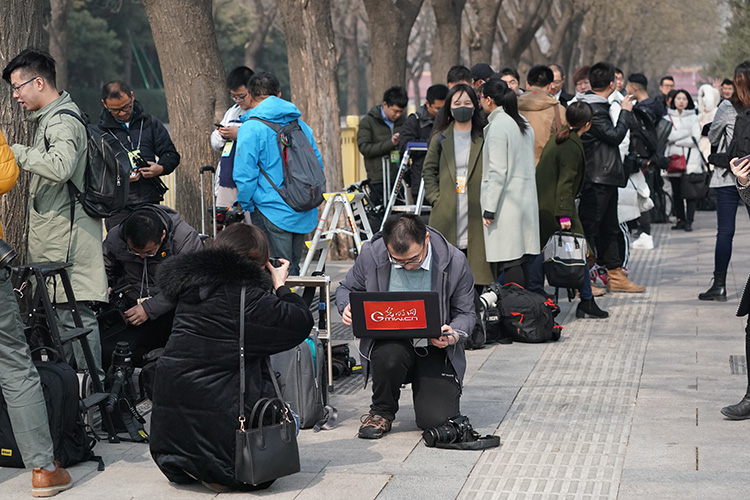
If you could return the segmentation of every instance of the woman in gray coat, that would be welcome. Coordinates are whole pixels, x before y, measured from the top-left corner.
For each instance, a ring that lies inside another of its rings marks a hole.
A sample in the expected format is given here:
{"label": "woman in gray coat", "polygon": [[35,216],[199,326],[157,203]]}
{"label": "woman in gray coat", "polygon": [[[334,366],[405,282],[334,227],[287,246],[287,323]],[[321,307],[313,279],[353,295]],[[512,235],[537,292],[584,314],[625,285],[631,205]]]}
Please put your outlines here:
{"label": "woman in gray coat", "polygon": [[505,271],[505,282],[514,282],[526,287],[528,256],[540,254],[539,232],[539,216],[535,175],[534,134],[527,121],[519,114],[516,95],[502,80],[491,80],[483,85],[481,103],[488,116],[488,125],[484,128],[483,168],[480,200],[483,217],[485,237],[485,249],[488,262],[496,263],[498,272]]}

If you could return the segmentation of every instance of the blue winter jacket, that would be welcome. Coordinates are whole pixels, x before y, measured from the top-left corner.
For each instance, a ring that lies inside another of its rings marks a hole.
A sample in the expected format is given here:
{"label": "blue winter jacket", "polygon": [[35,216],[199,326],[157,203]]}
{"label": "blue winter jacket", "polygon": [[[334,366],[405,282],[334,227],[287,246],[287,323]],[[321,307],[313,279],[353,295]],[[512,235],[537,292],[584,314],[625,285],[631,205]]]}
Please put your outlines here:
{"label": "blue winter jacket", "polygon": [[259,165],[280,189],[284,184],[282,162],[274,130],[258,120],[250,120],[255,117],[284,126],[296,119],[311,144],[323,169],[322,158],[315,142],[311,128],[300,119],[301,114],[295,104],[271,95],[240,117],[242,124],[238,132],[233,177],[238,189],[238,200],[244,210],[250,212],[258,210],[275,225],[284,231],[296,233],[308,233],[314,230],[317,222],[317,208],[304,212],[297,212],[288,205],[260,172]]}

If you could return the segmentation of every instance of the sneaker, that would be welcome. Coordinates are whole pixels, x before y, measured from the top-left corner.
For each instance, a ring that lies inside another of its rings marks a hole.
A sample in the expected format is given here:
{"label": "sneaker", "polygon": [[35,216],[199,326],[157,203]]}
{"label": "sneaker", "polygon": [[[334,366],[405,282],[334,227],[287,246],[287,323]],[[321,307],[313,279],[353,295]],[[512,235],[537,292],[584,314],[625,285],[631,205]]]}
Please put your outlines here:
{"label": "sneaker", "polygon": [[646,233],[641,233],[641,235],[633,242],[632,247],[634,249],[640,249],[649,250],[654,248],[653,240],[652,236]]}
{"label": "sneaker", "polygon": [[609,277],[606,269],[596,264],[590,269],[591,285],[601,288],[607,288]]}
{"label": "sneaker", "polygon": [[383,437],[385,433],[389,432],[391,429],[392,421],[378,415],[372,414],[366,414],[361,417],[362,424],[359,430],[358,437],[364,439],[378,439]]}
{"label": "sneaker", "polygon": [[55,495],[62,491],[68,490],[73,486],[73,482],[69,474],[64,468],[60,467],[58,461],[54,461],[55,470],[51,471],[41,468],[34,468],[32,474],[32,497],[50,497]]}

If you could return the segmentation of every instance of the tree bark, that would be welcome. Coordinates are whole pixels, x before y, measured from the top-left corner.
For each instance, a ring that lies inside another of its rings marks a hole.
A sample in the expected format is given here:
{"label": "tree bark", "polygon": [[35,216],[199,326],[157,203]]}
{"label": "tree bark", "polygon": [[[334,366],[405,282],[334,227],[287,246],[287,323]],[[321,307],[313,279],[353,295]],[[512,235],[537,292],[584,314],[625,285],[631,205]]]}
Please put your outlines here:
{"label": "tree bark", "polygon": [[452,66],[459,64],[460,58],[461,28],[462,14],[467,0],[431,0],[436,22],[436,28],[432,52],[432,60],[431,67],[433,84],[440,82],[445,83],[445,77]]}
{"label": "tree bark", "polygon": [[334,39],[330,0],[279,0],[285,30],[292,96],[292,100],[302,113],[302,117],[312,128],[323,160],[327,182],[327,190],[331,192],[341,190],[342,184],[340,138],[340,109],[338,99],[337,60]]}
{"label": "tree bark", "polygon": [[370,39],[370,46],[372,65],[372,76],[370,82],[370,100],[372,104],[382,102],[382,96],[389,87],[398,86],[406,88],[407,51],[410,33],[424,0],[363,0],[367,14]]}
{"label": "tree bark", "polygon": [[521,55],[531,43],[537,31],[544,22],[552,4],[552,0],[510,0],[504,3],[504,15],[498,16],[498,23],[500,27],[501,51],[501,58],[504,64],[514,68],[518,66]]}
{"label": "tree bark", "polygon": [[475,25],[472,29],[469,42],[470,63],[472,66],[479,63],[491,63],[493,46],[495,38],[497,21],[500,9],[504,0],[471,0],[470,4],[474,13],[476,18]]}
{"label": "tree bark", "polygon": [[181,156],[181,164],[176,171],[177,208],[184,220],[196,228],[201,221],[199,167],[206,165],[215,165],[216,157],[209,144],[209,136],[213,128],[212,124],[222,117],[229,104],[225,88],[225,70],[222,63],[215,34],[210,0],[143,0],[152,30],[161,66],[170,121],[170,132],[176,147]]}
{"label": "tree bark", "polygon": [[[3,18],[14,21],[5,24],[0,32],[0,67],[4,68],[10,60],[27,47],[41,46],[43,29],[42,20],[43,0],[7,0],[3,5]],[[0,221],[3,225],[4,239],[15,248],[19,256],[14,264],[25,262],[27,250],[29,188],[30,175],[22,171],[15,187],[8,193],[0,197]],[[19,143],[31,146],[35,130],[24,121],[24,113],[13,97],[7,86],[4,92],[0,92],[0,126],[9,144]]]}
{"label": "tree bark", "polygon": [[49,52],[56,62],[56,78],[57,88],[61,90],[66,89],[68,84],[68,43],[69,33],[67,19],[71,4],[71,0],[50,0],[51,13],[48,27],[49,41]]}
{"label": "tree bark", "polygon": [[278,12],[277,4],[273,3],[270,7],[266,8],[263,4],[262,0],[254,0],[254,10],[258,17],[258,21],[257,28],[252,35],[251,39],[245,44],[244,61],[244,65],[252,69],[256,68],[258,57]]}
{"label": "tree bark", "polygon": [[347,99],[347,115],[359,115],[359,103],[361,80],[359,61],[358,29],[359,17],[357,14],[348,14],[346,22],[346,42],[344,48],[344,55],[346,63]]}

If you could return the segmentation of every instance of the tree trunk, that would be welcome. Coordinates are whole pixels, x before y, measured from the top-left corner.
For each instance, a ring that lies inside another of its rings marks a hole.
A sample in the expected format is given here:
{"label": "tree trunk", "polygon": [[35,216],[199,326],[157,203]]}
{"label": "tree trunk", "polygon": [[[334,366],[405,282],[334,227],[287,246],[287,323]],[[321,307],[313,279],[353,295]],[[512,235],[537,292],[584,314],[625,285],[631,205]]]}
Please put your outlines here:
{"label": "tree trunk", "polygon": [[470,52],[470,63],[472,66],[479,63],[491,63],[493,46],[495,38],[497,19],[504,0],[473,0],[471,4],[476,16],[476,24],[472,31],[472,35],[469,46]]}
{"label": "tree trunk", "polygon": [[432,52],[432,60],[431,67],[433,84],[443,81],[452,66],[459,64],[460,60],[461,26],[462,13],[467,0],[432,0],[432,5],[436,21],[436,28]]}
{"label": "tree trunk", "polygon": [[[3,4],[3,19],[14,21],[6,24],[0,32],[0,67],[4,68],[12,59],[26,47],[41,46],[43,30],[42,21],[43,0],[6,0]],[[0,197],[0,221],[3,225],[4,239],[15,248],[19,256],[13,264],[18,264],[26,261],[27,246],[29,186],[30,174],[21,171],[17,184],[10,192]],[[0,93],[0,126],[9,144],[19,143],[31,146],[35,130],[24,121],[24,114],[20,107],[12,97],[8,86],[4,91]]]}
{"label": "tree trunk", "polygon": [[337,63],[330,0],[280,0],[280,4],[286,37],[292,95],[292,102],[302,111],[302,117],[312,128],[324,163],[328,192],[337,191],[342,187],[340,136],[340,110],[338,98]]}
{"label": "tree trunk", "polygon": [[222,63],[215,34],[210,0],[143,0],[161,65],[170,120],[170,132],[176,147],[181,156],[181,164],[176,171],[176,205],[184,220],[194,227],[198,227],[201,219],[199,166],[215,165],[217,158],[210,147],[209,138],[214,123],[222,117],[229,104],[225,88],[225,70]]}
{"label": "tree trunk", "polygon": [[348,14],[346,22],[347,29],[346,42],[344,48],[346,67],[347,101],[347,107],[346,111],[347,115],[360,115],[359,102],[361,81],[358,32],[359,17],[355,14]]}
{"label": "tree trunk", "polygon": [[410,33],[424,0],[363,0],[367,14],[370,39],[370,46],[372,65],[372,77],[370,83],[370,104],[382,102],[382,96],[389,87],[398,86],[406,88],[407,51]]}
{"label": "tree trunk", "polygon": [[277,5],[274,2],[270,7],[265,8],[261,0],[254,0],[255,10],[258,17],[258,26],[251,38],[245,45],[244,60],[244,64],[255,71],[258,57],[263,46],[268,33],[271,28],[278,11]]}
{"label": "tree trunk", "polygon": [[71,0],[50,0],[51,13],[48,27],[49,41],[49,52],[56,62],[56,81],[58,89],[63,90],[67,88],[68,82],[68,43],[69,33],[67,19],[71,4]]}
{"label": "tree trunk", "polygon": [[552,5],[552,0],[513,0],[504,3],[505,7],[503,14],[497,18],[500,26],[501,50],[501,60],[510,67],[516,68],[524,51],[528,48],[548,14]]}

